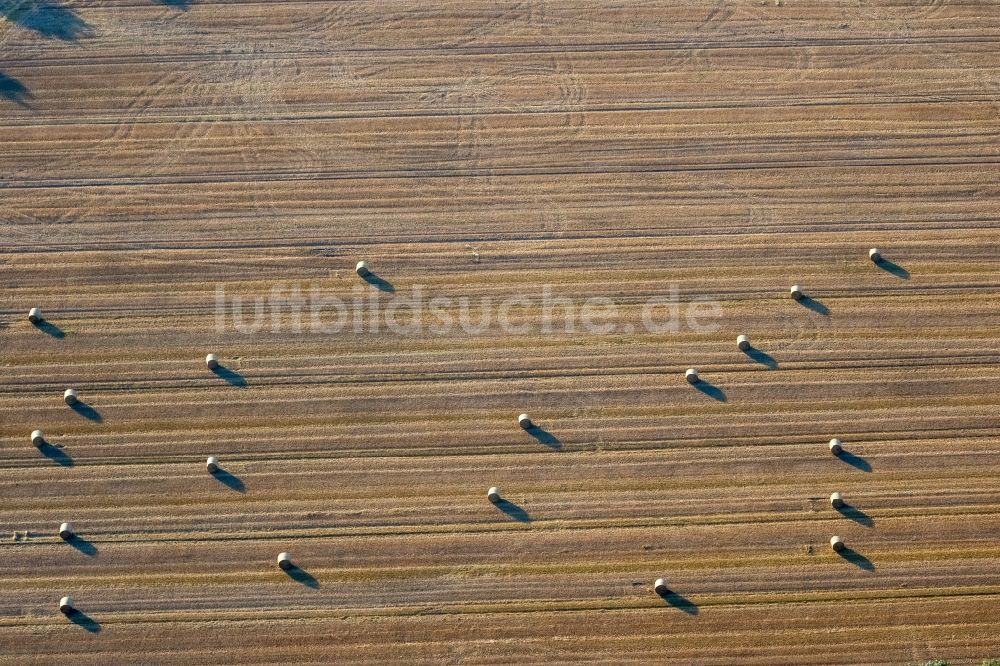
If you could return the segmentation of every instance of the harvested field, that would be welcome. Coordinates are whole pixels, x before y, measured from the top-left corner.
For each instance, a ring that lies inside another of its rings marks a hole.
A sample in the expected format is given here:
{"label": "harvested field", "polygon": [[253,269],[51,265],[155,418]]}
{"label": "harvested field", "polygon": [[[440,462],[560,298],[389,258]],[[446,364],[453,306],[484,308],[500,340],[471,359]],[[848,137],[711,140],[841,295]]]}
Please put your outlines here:
{"label": "harvested field", "polygon": [[[906,664],[940,658],[965,665],[1000,656],[1000,352],[1000,15],[994,2],[740,2],[472,1],[0,0],[0,664],[445,663]],[[65,617],[56,605],[67,594],[79,612]],[[79,535],[67,543],[56,532],[68,520]],[[275,561],[286,550],[297,567],[284,572]],[[519,413],[528,412],[539,428],[518,428]],[[500,486],[505,502],[486,501],[488,487]],[[219,456],[222,472],[206,473],[209,455]],[[66,406],[64,389],[75,388],[82,402]],[[829,439],[843,440],[843,455],[830,455]],[[354,274],[363,259],[374,275]]]}

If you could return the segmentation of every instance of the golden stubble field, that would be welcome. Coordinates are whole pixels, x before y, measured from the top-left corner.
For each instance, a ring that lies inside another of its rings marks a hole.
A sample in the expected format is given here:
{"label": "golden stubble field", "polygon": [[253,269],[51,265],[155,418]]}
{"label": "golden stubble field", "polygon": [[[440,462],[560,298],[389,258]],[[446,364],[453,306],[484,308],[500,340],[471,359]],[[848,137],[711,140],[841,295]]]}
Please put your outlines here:
{"label": "golden stubble field", "polygon": [[[965,665],[1000,656],[1000,204],[1000,15],[992,2],[378,2],[151,0],[0,0],[0,664],[463,663],[906,664],[941,657]],[[515,304],[479,331],[375,328],[372,314],[416,293],[448,300]],[[541,331],[547,292],[579,309],[590,298],[614,306],[607,330]],[[646,303],[674,292],[682,314],[698,299],[719,305],[714,325],[652,331],[643,326]],[[324,333],[296,302],[341,297],[351,328]],[[361,258],[377,273],[367,284],[353,273]],[[284,573],[274,561],[285,550],[300,568]],[[70,594],[80,612],[66,618],[56,605]],[[516,420],[526,410],[542,429],[526,433]],[[509,501],[494,507],[484,495],[495,484]],[[70,520],[80,536],[65,543],[56,531]],[[224,473],[206,474],[206,456],[219,455]],[[61,397],[72,386],[84,402],[71,410]],[[219,353],[224,370],[206,370],[206,353]],[[693,365],[706,381],[691,387],[683,375]],[[25,318],[34,305],[47,315],[38,327]],[[847,455],[830,456],[830,438],[841,438]],[[810,297],[799,303],[787,297],[796,282]],[[849,507],[830,508],[831,492],[843,492]],[[751,335],[751,353],[736,349],[738,333]],[[829,549],[833,534],[849,544],[843,555]],[[868,248],[880,247],[887,262],[868,262]]]}

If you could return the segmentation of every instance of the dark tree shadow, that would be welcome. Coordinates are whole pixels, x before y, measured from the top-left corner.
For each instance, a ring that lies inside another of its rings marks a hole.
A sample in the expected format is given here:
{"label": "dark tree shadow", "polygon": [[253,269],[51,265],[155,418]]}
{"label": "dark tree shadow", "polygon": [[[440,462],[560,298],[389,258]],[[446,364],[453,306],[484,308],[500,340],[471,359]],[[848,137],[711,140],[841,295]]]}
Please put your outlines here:
{"label": "dark tree shadow", "polygon": [[544,429],[538,426],[533,426],[525,431],[528,433],[540,443],[554,450],[561,450],[562,446],[561,441],[556,437]]}
{"label": "dark tree shadow", "polygon": [[91,633],[99,633],[101,630],[101,624],[85,613],[77,609],[74,609],[67,614],[67,618],[75,624],[83,628]]}
{"label": "dark tree shadow", "polygon": [[319,581],[313,576],[296,565],[293,564],[289,569],[285,569],[284,571],[290,578],[303,585],[312,589],[318,589],[320,585]]}
{"label": "dark tree shadow", "polygon": [[56,325],[44,319],[43,319],[38,322],[33,324],[35,328],[52,337],[58,339],[63,339],[66,335],[64,331]]}
{"label": "dark tree shadow", "polygon": [[233,386],[240,387],[248,386],[246,380],[240,373],[221,365],[211,370],[218,377]]}
{"label": "dark tree shadow", "polygon": [[395,293],[395,288],[391,283],[372,272],[370,272],[365,276],[363,277],[364,281],[380,290],[381,291],[389,293]]}
{"label": "dark tree shadow", "polygon": [[861,510],[851,505],[846,504],[841,507],[836,509],[842,516],[856,522],[861,525],[868,527],[874,527],[874,520],[867,514]]}
{"label": "dark tree shadow", "polygon": [[82,401],[79,401],[70,406],[73,411],[91,421],[99,423],[103,421],[103,418],[99,411],[92,406]]}
{"label": "dark tree shadow", "polygon": [[530,522],[531,519],[526,510],[515,503],[505,499],[502,499],[494,505],[509,517],[519,522]]}
{"label": "dark tree shadow", "polygon": [[662,599],[669,605],[682,611],[690,615],[696,615],[700,612],[698,606],[692,601],[686,597],[672,590],[668,590],[658,595]]}
{"label": "dark tree shadow", "polygon": [[29,0],[22,3],[8,3],[0,11],[0,15],[5,17],[14,24],[36,32],[43,37],[71,41],[95,35],[93,28],[73,10],[57,0]]}
{"label": "dark tree shadow", "polygon": [[692,386],[700,392],[713,399],[722,402],[726,402],[727,398],[726,395],[722,389],[702,379],[698,379]]}
{"label": "dark tree shadow", "polygon": [[96,557],[98,553],[98,549],[93,543],[77,535],[65,541],[71,546],[83,554],[88,557]]}
{"label": "dark tree shadow", "polygon": [[839,457],[845,463],[863,472],[871,472],[872,468],[868,461],[861,457],[843,450]]}
{"label": "dark tree shadow", "polygon": [[903,267],[889,260],[883,258],[876,262],[875,265],[885,271],[901,279],[906,280],[910,279],[910,273]]}
{"label": "dark tree shadow", "polygon": [[765,352],[756,348],[752,347],[745,352],[746,356],[755,362],[763,365],[771,369],[778,369],[778,362],[771,356]]}
{"label": "dark tree shadow", "polygon": [[225,470],[219,469],[211,475],[222,484],[235,491],[241,493],[245,493],[245,485],[240,478]]}
{"label": "dark tree shadow", "polygon": [[72,458],[60,448],[44,441],[41,446],[37,447],[43,455],[59,465],[67,467],[73,467],[75,463]]}
{"label": "dark tree shadow", "polygon": [[17,79],[0,72],[0,96],[4,99],[12,102],[24,108],[30,108],[29,101],[34,98],[29,89]]}
{"label": "dark tree shadow", "polygon": [[804,296],[797,302],[812,311],[825,316],[829,316],[830,312],[828,307],[816,300],[808,296]]}
{"label": "dark tree shadow", "polygon": [[846,548],[838,553],[844,560],[852,564],[865,571],[875,571],[875,565],[865,556],[850,548]]}

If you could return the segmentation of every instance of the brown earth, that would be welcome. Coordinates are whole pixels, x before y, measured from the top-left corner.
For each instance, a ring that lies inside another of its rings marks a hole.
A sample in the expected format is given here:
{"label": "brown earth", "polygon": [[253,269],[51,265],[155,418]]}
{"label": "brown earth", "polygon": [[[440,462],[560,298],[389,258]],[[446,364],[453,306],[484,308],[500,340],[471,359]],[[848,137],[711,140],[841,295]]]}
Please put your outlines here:
{"label": "brown earth", "polygon": [[[462,663],[905,664],[941,657],[962,665],[1000,656],[1000,143],[1000,15],[994,2],[371,2],[172,0],[0,0],[0,664]],[[520,332],[505,332],[495,316],[477,335],[462,330],[390,332],[364,318],[417,290],[458,321],[458,299],[519,299],[506,314]],[[233,298],[267,299],[274,291],[344,300],[348,328],[333,334],[330,302],[318,323],[287,304],[266,308],[259,331],[241,332],[232,316]],[[579,311],[592,296],[615,304],[608,332],[561,327],[544,331],[546,290]],[[680,330],[648,331],[643,308],[676,289]],[[696,298],[719,304],[710,327],[684,318]],[[55,536],[59,523],[71,520],[81,536],[69,544]],[[379,277],[365,285],[352,269],[366,258]],[[302,567],[286,575],[274,563],[284,550]],[[48,323],[33,327],[24,317],[31,306],[43,307]],[[56,602],[69,593],[81,612],[64,618]],[[85,404],[70,410],[60,394],[72,385]],[[525,410],[543,429],[526,433],[515,422]],[[497,508],[484,497],[493,484],[511,501]],[[225,473],[207,475],[206,456],[219,455]],[[225,370],[206,371],[205,353],[219,353]],[[706,381],[692,388],[682,374],[693,365]],[[737,351],[736,334],[749,333],[756,350]],[[851,548],[839,556],[827,544],[835,533]],[[832,510],[830,492],[844,492],[849,508]],[[843,439],[846,456],[829,455],[829,438]],[[811,297],[797,304],[787,293],[795,282]],[[866,255],[876,245],[889,261],[875,266]],[[40,427],[49,442],[39,450],[28,439]],[[651,587],[662,576],[672,591],[660,598]]]}

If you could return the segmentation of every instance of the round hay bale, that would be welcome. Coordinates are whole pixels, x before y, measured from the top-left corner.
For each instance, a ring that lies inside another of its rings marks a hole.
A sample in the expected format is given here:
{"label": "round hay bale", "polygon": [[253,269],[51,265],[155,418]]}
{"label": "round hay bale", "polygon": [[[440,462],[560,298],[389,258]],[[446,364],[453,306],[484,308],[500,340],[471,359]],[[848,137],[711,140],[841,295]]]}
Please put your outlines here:
{"label": "round hay bale", "polygon": [[64,540],[70,540],[75,537],[75,532],[70,522],[65,522],[60,525],[59,532],[59,536]]}
{"label": "round hay bale", "polygon": [[699,374],[697,370],[693,368],[688,368],[685,374],[686,380],[691,384],[696,384],[699,380]]}
{"label": "round hay bale", "polygon": [[59,604],[59,609],[62,613],[67,615],[72,614],[75,610],[72,598],[69,596],[65,596],[60,599]]}
{"label": "round hay bale", "polygon": [[40,430],[34,430],[31,434],[31,443],[37,447],[41,447],[45,442],[44,433]]}
{"label": "round hay bale", "polygon": [[283,552],[278,555],[277,559],[277,563],[279,567],[283,570],[290,570],[293,566],[289,553]]}
{"label": "round hay bale", "polygon": [[40,308],[34,307],[29,310],[28,319],[32,324],[36,324],[42,321],[43,317]]}
{"label": "round hay bale", "polygon": [[208,369],[213,370],[217,369],[220,365],[218,355],[211,353],[206,356],[205,362]]}
{"label": "round hay bale", "polygon": [[369,276],[371,271],[368,264],[366,261],[359,261],[356,266],[356,271],[357,275],[363,278]]}
{"label": "round hay bale", "polygon": [[73,389],[67,389],[64,393],[64,400],[67,405],[72,406],[78,403],[79,400],[77,392]]}
{"label": "round hay bale", "polygon": [[662,595],[666,594],[668,591],[668,587],[664,578],[658,578],[654,583],[654,590],[657,594]]}
{"label": "round hay bale", "polygon": [[495,504],[500,502],[501,498],[500,491],[498,487],[490,487],[487,493],[487,497],[490,502]]}
{"label": "round hay bale", "polygon": [[518,418],[518,423],[520,427],[526,430],[531,429],[534,425],[528,414],[520,414]]}
{"label": "round hay bale", "polygon": [[211,474],[218,472],[220,467],[218,458],[214,456],[207,457],[206,466],[207,471]]}
{"label": "round hay bale", "polygon": [[790,294],[791,298],[798,301],[802,299],[803,295],[803,291],[799,285],[793,285],[790,289]]}
{"label": "round hay bale", "polygon": [[830,544],[832,549],[836,552],[841,552],[845,550],[846,546],[843,539],[839,536],[833,536],[830,540]]}
{"label": "round hay bale", "polygon": [[744,352],[748,351],[751,347],[750,339],[746,334],[737,336],[737,345],[739,350]]}
{"label": "round hay bale", "polygon": [[845,504],[841,492],[835,492],[831,494],[830,499],[831,506],[836,509],[842,508]]}
{"label": "round hay bale", "polygon": [[840,440],[836,438],[830,440],[829,444],[829,448],[832,455],[837,456],[841,455],[843,451],[842,444]]}
{"label": "round hay bale", "polygon": [[877,263],[882,259],[880,251],[876,248],[871,248],[869,252],[869,257],[872,262]]}

